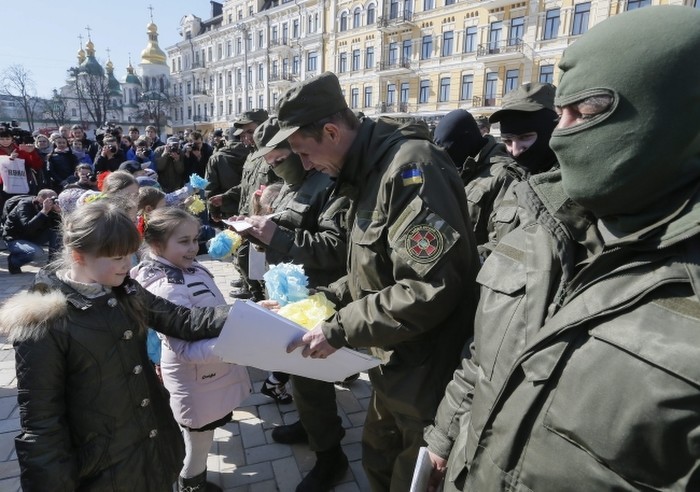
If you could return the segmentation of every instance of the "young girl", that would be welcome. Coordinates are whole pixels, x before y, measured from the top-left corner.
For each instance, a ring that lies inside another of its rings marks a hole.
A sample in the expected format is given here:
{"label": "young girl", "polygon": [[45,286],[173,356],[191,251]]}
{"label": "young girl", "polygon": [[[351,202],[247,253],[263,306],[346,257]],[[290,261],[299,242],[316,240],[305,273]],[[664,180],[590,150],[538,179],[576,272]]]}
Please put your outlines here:
{"label": "young girl", "polygon": [[217,336],[224,324],[229,307],[187,309],[155,296],[128,278],[130,255],[140,246],[140,237],[128,215],[107,201],[101,200],[80,207],[64,221],[63,234],[65,258],[62,264],[39,272],[32,291],[15,295],[0,310],[0,329],[8,332],[15,349],[21,425],[22,431],[15,441],[23,491],[61,490],[106,490],[161,491],[170,490],[182,466],[184,450],[181,434],[168,405],[168,395],[159,383],[145,353],[146,326],[151,326],[171,336],[191,340]]}
{"label": "young girl", "polygon": [[[204,490],[206,486],[206,466],[208,453],[214,438],[214,429],[230,421],[232,412],[251,392],[251,384],[245,367],[222,362],[213,352],[213,341],[188,342],[166,335],[162,339],[161,368],[163,383],[170,393],[170,404],[176,419],[182,425],[186,448],[186,456],[179,480],[180,490]],[[144,238],[151,251],[131,273],[146,289],[179,305],[188,307],[217,305],[225,302],[209,271],[195,260],[198,249],[199,220],[184,210],[171,207],[154,210],[150,215],[145,229]],[[186,487],[203,487],[194,489]]]}

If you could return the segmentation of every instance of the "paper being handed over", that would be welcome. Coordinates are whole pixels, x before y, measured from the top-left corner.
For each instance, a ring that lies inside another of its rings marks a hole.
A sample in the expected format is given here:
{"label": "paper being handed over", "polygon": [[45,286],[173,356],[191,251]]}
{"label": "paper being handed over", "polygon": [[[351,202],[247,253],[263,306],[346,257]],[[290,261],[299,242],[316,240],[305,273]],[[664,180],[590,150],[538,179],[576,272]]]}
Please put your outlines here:
{"label": "paper being handed over", "polygon": [[343,347],[324,359],[303,358],[301,349],[297,349],[291,353],[286,353],[286,347],[308,331],[302,327],[250,301],[236,301],[231,308],[227,320],[213,350],[225,361],[250,366],[269,371],[279,371],[329,382],[341,381],[349,376],[379,365],[380,359]]}

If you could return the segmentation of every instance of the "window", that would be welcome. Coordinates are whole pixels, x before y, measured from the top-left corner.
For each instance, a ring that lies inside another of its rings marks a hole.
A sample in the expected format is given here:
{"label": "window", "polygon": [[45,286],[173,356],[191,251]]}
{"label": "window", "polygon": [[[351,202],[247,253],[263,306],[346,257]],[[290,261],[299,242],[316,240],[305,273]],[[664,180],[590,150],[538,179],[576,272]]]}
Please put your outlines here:
{"label": "window", "polygon": [[485,97],[484,106],[496,106],[497,82],[498,74],[495,72],[487,73],[486,79],[485,90]]}
{"label": "window", "polygon": [[433,46],[432,35],[427,35],[422,38],[421,56],[421,60],[430,59],[432,54]]}
{"label": "window", "polygon": [[588,31],[590,8],[590,2],[586,2],[584,3],[576,4],[574,10],[574,15],[572,29],[572,35],[579,35],[583,34]]}
{"label": "window", "polygon": [[477,47],[477,26],[472,26],[466,28],[464,40],[464,53],[468,53],[475,52]]}
{"label": "window", "polygon": [[445,102],[449,101],[450,89],[450,77],[441,77],[440,80],[439,97],[438,102]]}
{"label": "window", "polygon": [[448,6],[446,5],[451,5],[455,4],[455,0],[445,0],[445,5]]}
{"label": "window", "polygon": [[555,39],[558,35],[560,20],[560,8],[555,9],[547,10],[545,16],[545,23],[543,40]]}
{"label": "window", "polygon": [[359,89],[357,88],[352,88],[351,91],[350,105],[352,109],[357,109],[359,106]]}
{"label": "window", "polygon": [[228,99],[227,115],[231,115],[233,112],[233,101],[232,99]]}
{"label": "window", "polygon": [[237,39],[236,37],[236,54],[239,55],[241,54],[242,50],[242,40],[239,36]]}
{"label": "window", "polygon": [[463,74],[462,77],[460,93],[460,100],[468,100],[472,99],[473,95],[473,75],[469,74]]}
{"label": "window", "polygon": [[275,44],[278,38],[278,30],[277,26],[273,26],[271,30],[271,41]]}
{"label": "window", "polygon": [[491,23],[489,33],[489,53],[498,53],[500,47],[502,32],[502,21],[496,21]]}
{"label": "window", "polygon": [[276,78],[277,77],[279,72],[278,67],[278,61],[273,59],[271,67],[272,75],[272,76]]}
{"label": "window", "polygon": [[358,71],[360,68],[360,50],[355,48],[352,52],[351,69],[353,71]]}
{"label": "window", "polygon": [[231,57],[233,53],[232,46],[232,41],[230,40],[228,40],[226,46],[226,57]]}
{"label": "window", "polygon": [[554,65],[550,64],[548,65],[544,65],[540,66],[539,77],[539,83],[553,83]]}
{"label": "window", "polygon": [[223,58],[223,47],[221,43],[220,43],[218,44],[217,45],[217,59],[219,60]]}
{"label": "window", "polygon": [[344,52],[340,54],[338,64],[338,69],[339,73],[343,73],[347,71],[347,53]]}
{"label": "window", "polygon": [[265,31],[262,30],[258,31],[258,48],[261,49],[263,48],[264,44],[264,32]]}
{"label": "window", "polygon": [[223,114],[223,110],[224,106],[223,105],[223,101],[219,101],[218,104],[218,111],[217,116],[221,117]]}
{"label": "window", "polygon": [[509,35],[508,41],[508,45],[511,46],[518,45],[522,43],[522,39],[524,35],[524,17],[519,17],[511,19]]}
{"label": "window", "polygon": [[427,103],[429,99],[429,94],[430,84],[429,80],[424,79],[420,81],[419,90],[419,103]]}
{"label": "window", "polygon": [[446,31],[443,33],[442,54],[443,57],[449,56],[453,53],[453,49],[454,33],[453,31]]}
{"label": "window", "polygon": [[239,67],[236,71],[236,84],[239,88],[242,84],[242,71]]}
{"label": "window", "polygon": [[282,25],[282,40],[283,44],[287,44],[289,31],[288,24],[289,23],[285,22]]}
{"label": "window", "polygon": [[402,61],[403,63],[407,63],[411,61],[412,55],[412,44],[413,46],[412,40],[408,39],[403,41],[402,50]]}
{"label": "window", "polygon": [[649,0],[628,0],[627,6],[627,10],[633,10],[651,5],[651,1]]}
{"label": "window", "polygon": [[392,0],[390,1],[389,12],[389,18],[392,19],[396,19],[398,16],[398,11],[399,5],[398,0]]}
{"label": "window", "polygon": [[263,82],[264,78],[264,65],[261,63],[259,63],[258,66],[258,76],[257,74],[258,80],[259,82]]}
{"label": "window", "polygon": [[367,7],[366,21],[367,25],[371,25],[375,23],[376,15],[376,8],[373,3]]}
{"label": "window", "polygon": [[423,10],[426,11],[432,10],[435,6],[434,0],[423,0]]}
{"label": "window", "polygon": [[228,70],[230,71],[227,71],[227,87],[232,87],[232,71]]}
{"label": "window", "polygon": [[286,76],[289,72],[289,59],[286,58],[282,60],[282,74]]}
{"label": "window", "polygon": [[393,105],[396,101],[396,85],[394,84],[388,84],[387,87],[387,104],[389,105]]}
{"label": "window", "polygon": [[372,86],[365,86],[364,91],[364,107],[367,108],[372,107],[373,102],[372,101],[373,97],[372,96],[373,89]]}
{"label": "window", "polygon": [[359,28],[361,25],[361,11],[359,7],[353,11],[353,28]]}
{"label": "window", "polygon": [[292,33],[293,40],[294,39],[298,39],[299,37],[299,21],[300,20],[297,19],[293,20]]}
{"label": "window", "polygon": [[307,71],[316,71],[317,69],[317,64],[318,54],[316,51],[312,51],[307,53]]}
{"label": "window", "polygon": [[213,53],[212,47],[208,47],[207,52],[208,58],[207,56],[207,61],[211,62],[213,58],[212,55],[212,51]]}
{"label": "window", "polygon": [[408,82],[402,82],[400,88],[400,102],[404,104],[408,103],[409,95],[409,87],[410,87]]}
{"label": "window", "polygon": [[300,57],[299,55],[295,55],[293,56],[292,65],[292,73],[295,74],[299,74],[300,70]]}
{"label": "window", "polygon": [[264,99],[263,95],[259,95],[258,98],[258,108],[263,108],[264,106]]}
{"label": "window", "polygon": [[388,61],[390,65],[394,65],[397,64],[398,60],[398,44],[395,42],[393,42],[389,44],[389,59]]}
{"label": "window", "polygon": [[517,88],[518,87],[519,71],[518,69],[506,70],[506,75],[504,87],[504,94],[505,94]]}
{"label": "window", "polygon": [[347,30],[348,28],[348,16],[346,12],[341,13],[340,22],[340,26],[339,30],[342,32]]}
{"label": "window", "polygon": [[218,88],[219,90],[223,89],[223,73],[219,73],[218,76]]}
{"label": "window", "polygon": [[374,47],[368,47],[366,48],[365,61],[365,67],[366,69],[370,69],[374,68]]}

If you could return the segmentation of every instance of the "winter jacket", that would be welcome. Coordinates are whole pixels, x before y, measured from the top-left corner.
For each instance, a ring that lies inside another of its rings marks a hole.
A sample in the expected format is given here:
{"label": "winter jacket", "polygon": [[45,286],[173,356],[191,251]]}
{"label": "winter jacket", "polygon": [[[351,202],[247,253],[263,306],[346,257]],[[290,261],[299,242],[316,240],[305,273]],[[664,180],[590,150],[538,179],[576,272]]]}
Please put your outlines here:
{"label": "winter jacket", "polygon": [[185,182],[185,172],[184,155],[180,154],[178,159],[174,159],[170,153],[164,151],[159,157],[156,151],[156,161],[158,176],[158,181],[162,189],[166,193],[170,193],[182,187]]}
{"label": "winter jacket", "polygon": [[[170,405],[176,420],[181,424],[193,429],[200,428],[224,417],[249,396],[252,389],[247,370],[244,366],[222,362],[212,351],[217,339],[189,342],[176,338],[162,335],[162,348],[160,362],[164,384],[170,394]],[[150,292],[181,306],[190,307],[215,306],[225,304],[225,299],[216,285],[210,272],[203,266],[196,262],[186,271],[176,267],[163,258],[149,254],[142,262],[131,271],[132,277]]]}
{"label": "winter jacket", "polygon": [[205,176],[209,183],[205,189],[206,198],[221,194],[233,189],[234,196],[226,200],[221,207],[210,207],[210,215],[221,214],[225,218],[238,214],[238,207],[240,196],[239,186],[241,182],[243,167],[247,157],[254,149],[239,142],[227,145],[211,156],[207,162]]}
{"label": "winter jacket", "polygon": [[146,330],[138,329],[123,307],[128,297],[139,297],[146,309],[146,323],[169,335],[192,340],[219,335],[228,312],[228,307],[196,309],[188,310],[155,296],[128,279],[123,285],[97,298],[86,298],[59,280],[53,273],[41,271],[31,292],[16,294],[0,308],[0,328],[9,333],[8,339],[15,347],[21,432],[15,441],[23,491],[28,492],[91,490],[96,491],[169,491],[182,466],[184,447],[179,429],[168,405],[168,394],[158,381],[146,354]]}
{"label": "winter jacket", "polygon": [[331,346],[371,347],[372,354],[382,359],[382,365],[370,371],[374,389],[394,412],[418,419],[432,419],[445,387],[457,365],[462,347],[472,333],[472,318],[476,303],[475,275],[479,264],[467,209],[463,184],[449,156],[431,143],[428,128],[423,124],[413,123],[401,126],[392,120],[381,118],[376,122],[363,120],[337,181],[338,191],[350,199],[352,204],[348,217],[348,274],[330,286],[328,291],[342,306],[333,318],[320,325]]}
{"label": "winter jacket", "polygon": [[71,178],[74,178],[75,169],[79,162],[78,158],[69,148],[64,152],[53,151],[49,156],[48,163],[48,173],[53,185],[53,188],[59,192],[68,184],[70,183]]}
{"label": "winter jacket", "polygon": [[482,290],[475,323],[475,337],[470,354],[455,373],[437,413],[434,426],[426,430],[430,450],[448,460],[446,490],[492,491],[607,490],[698,490],[700,483],[700,312],[700,217],[697,211],[700,198],[697,188],[683,206],[641,233],[603,243],[594,219],[564,195],[558,171],[533,177],[515,188],[521,210],[521,226],[503,238],[484,264],[477,278]]}
{"label": "winter jacket", "polygon": [[60,215],[52,211],[45,215],[42,209],[42,205],[35,201],[36,197],[28,196],[24,198],[21,198],[8,214],[2,227],[2,236],[5,241],[22,240],[33,242],[38,242],[44,236],[46,231],[52,228],[58,228],[60,224]]}

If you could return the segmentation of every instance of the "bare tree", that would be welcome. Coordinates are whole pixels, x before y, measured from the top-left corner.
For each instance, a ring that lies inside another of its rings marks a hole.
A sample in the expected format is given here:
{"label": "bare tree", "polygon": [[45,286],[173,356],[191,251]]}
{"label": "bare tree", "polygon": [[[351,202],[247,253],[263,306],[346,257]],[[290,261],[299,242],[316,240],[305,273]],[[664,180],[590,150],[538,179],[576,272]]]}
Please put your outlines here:
{"label": "bare tree", "polygon": [[34,131],[35,112],[39,104],[40,99],[36,95],[36,84],[32,77],[31,71],[27,70],[23,65],[16,64],[10,66],[5,69],[0,84],[0,92],[9,97],[19,104],[25,115],[26,121],[30,131]]}
{"label": "bare tree", "polygon": [[43,100],[44,118],[50,120],[58,127],[65,125],[68,121],[68,108],[66,100],[63,96],[59,94],[57,90],[54,89],[52,99]]}
{"label": "bare tree", "polygon": [[157,134],[161,135],[161,127],[167,125],[169,113],[173,104],[179,102],[179,98],[157,90],[153,90],[142,93],[139,100],[139,109],[135,114],[136,118],[146,125],[150,124],[156,126]]}
{"label": "bare tree", "polygon": [[108,79],[104,75],[87,73],[81,70],[77,67],[72,67],[69,72],[74,81],[76,93],[80,107],[85,109],[91,121],[98,127],[104,125],[109,103],[109,94]]}

